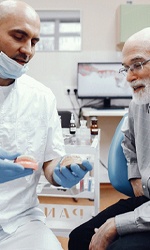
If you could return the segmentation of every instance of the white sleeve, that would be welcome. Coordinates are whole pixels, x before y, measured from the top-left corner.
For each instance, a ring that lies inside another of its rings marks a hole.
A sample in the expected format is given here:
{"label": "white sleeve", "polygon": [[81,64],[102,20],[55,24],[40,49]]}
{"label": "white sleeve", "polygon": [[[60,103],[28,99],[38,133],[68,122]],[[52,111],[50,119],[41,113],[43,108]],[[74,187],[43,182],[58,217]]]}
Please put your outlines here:
{"label": "white sleeve", "polygon": [[58,115],[58,113],[56,107],[56,102],[55,97],[53,101],[51,104],[51,111],[49,119],[48,130],[47,141],[45,153],[45,162],[61,156],[63,156],[66,154],[65,151],[64,141],[62,131],[60,119]]}
{"label": "white sleeve", "polygon": [[117,230],[119,235],[123,235],[128,233],[145,231],[149,231],[150,229],[150,201],[148,201],[135,209],[134,211],[119,215],[116,216],[115,219]]}

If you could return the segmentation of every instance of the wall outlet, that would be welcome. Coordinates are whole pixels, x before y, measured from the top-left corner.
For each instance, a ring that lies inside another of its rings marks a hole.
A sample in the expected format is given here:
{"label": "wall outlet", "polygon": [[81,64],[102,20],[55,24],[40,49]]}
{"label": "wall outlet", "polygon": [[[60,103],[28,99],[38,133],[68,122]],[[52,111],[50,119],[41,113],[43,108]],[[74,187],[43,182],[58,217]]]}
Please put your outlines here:
{"label": "wall outlet", "polygon": [[75,87],[71,86],[66,86],[65,89],[65,95],[75,95],[74,91]]}

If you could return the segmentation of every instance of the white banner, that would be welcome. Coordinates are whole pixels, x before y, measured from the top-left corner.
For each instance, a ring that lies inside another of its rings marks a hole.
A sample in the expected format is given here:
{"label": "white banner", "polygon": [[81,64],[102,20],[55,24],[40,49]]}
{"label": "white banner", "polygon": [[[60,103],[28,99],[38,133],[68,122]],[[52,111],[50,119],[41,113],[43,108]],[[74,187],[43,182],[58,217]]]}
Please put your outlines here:
{"label": "white banner", "polygon": [[73,228],[78,225],[79,225],[92,218],[93,214],[93,209],[95,209],[91,206],[86,206],[69,205],[47,204],[40,204],[39,206],[43,211],[47,218],[47,225],[52,229],[58,229],[62,228],[65,230],[69,230]]}

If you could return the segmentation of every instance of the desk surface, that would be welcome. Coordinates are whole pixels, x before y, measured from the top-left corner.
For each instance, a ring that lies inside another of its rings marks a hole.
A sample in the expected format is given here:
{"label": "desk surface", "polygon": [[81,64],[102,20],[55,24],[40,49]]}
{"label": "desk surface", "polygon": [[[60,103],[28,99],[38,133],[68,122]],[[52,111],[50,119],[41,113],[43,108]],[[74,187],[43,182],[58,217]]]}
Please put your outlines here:
{"label": "desk surface", "polygon": [[128,111],[128,109],[127,108],[123,109],[114,109],[110,110],[112,109],[108,110],[110,109],[106,110],[100,110],[92,108],[82,108],[82,112],[83,116],[87,117],[92,116],[124,116]]}

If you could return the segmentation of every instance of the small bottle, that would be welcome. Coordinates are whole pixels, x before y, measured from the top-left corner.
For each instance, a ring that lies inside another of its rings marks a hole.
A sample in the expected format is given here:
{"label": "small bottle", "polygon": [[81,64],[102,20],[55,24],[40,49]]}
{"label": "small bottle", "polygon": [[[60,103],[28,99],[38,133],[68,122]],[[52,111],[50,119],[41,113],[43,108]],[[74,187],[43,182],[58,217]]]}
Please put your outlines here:
{"label": "small bottle", "polygon": [[75,134],[76,132],[76,128],[75,119],[73,113],[71,115],[70,125],[69,130],[70,134]]}
{"label": "small bottle", "polygon": [[80,139],[83,140],[87,139],[87,132],[88,130],[86,125],[87,121],[85,120],[80,120]]}
{"label": "small bottle", "polygon": [[91,126],[90,127],[91,135],[98,135],[98,121],[96,117],[92,117],[91,120]]}
{"label": "small bottle", "polygon": [[85,120],[80,120],[80,124],[79,135],[79,139],[81,143],[85,144],[87,139],[88,139],[89,135],[88,137],[88,130],[86,125],[87,121]]}

